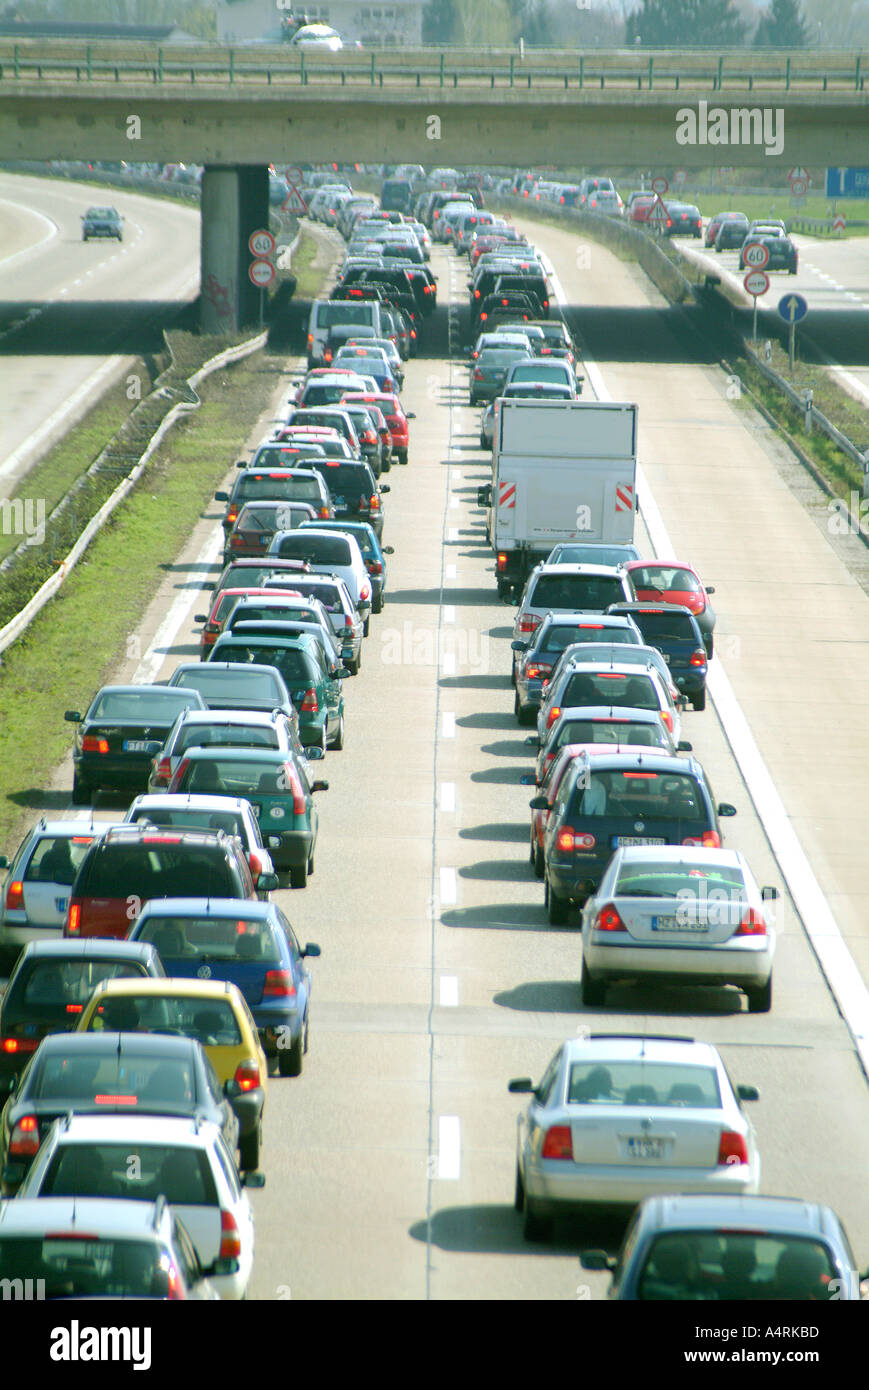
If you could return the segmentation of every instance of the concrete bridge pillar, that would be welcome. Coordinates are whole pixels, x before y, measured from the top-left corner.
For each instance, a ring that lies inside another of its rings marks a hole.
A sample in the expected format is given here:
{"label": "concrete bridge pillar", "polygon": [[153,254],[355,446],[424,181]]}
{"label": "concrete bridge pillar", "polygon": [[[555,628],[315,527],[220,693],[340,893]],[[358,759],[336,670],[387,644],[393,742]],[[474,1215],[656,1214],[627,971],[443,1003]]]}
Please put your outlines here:
{"label": "concrete bridge pillar", "polygon": [[211,166],[204,169],[201,192],[201,299],[200,326],[204,333],[227,334],[258,321],[260,292],[249,280],[248,267],[252,259],[247,244],[252,231],[269,226],[268,170],[266,165]]}

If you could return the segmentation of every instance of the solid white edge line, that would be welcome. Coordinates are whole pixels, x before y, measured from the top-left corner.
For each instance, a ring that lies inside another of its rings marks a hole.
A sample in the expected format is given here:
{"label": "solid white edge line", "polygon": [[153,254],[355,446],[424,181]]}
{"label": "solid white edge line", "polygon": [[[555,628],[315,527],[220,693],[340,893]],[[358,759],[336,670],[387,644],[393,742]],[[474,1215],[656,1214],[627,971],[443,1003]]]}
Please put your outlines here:
{"label": "solid white edge line", "polygon": [[103,379],[110,376],[125,360],[134,361],[122,355],[115,355],[110,357],[78,386],[68,398],[0,464],[0,478],[7,476],[47,439],[72,411],[100,385]]}
{"label": "solid white edge line", "polygon": [[442,723],[441,736],[444,738],[450,738],[455,737],[456,729],[456,716],[454,712],[448,712],[444,711],[442,714]]}
{"label": "solid white edge line", "polygon": [[460,1178],[461,1164],[461,1138],[460,1121],[457,1116],[440,1116],[438,1120],[438,1155],[437,1178],[443,1180],[456,1180]]}
{"label": "solid white edge line", "polygon": [[[191,589],[182,589],[170,607],[163,621],[160,625],[144,657],[131,678],[131,684],[152,684],[189,611],[195,604],[199,591]],[[210,535],[191,564],[195,574],[200,566],[209,565],[216,560],[222,546],[222,536],[219,531]]]}
{"label": "solid white edge line", "polygon": [[[822,972],[854,1042],[865,1076],[869,1076],[869,993],[790,819],[719,658],[709,671],[706,684],[732,752]],[[637,493],[640,500],[640,509],[656,554],[672,554],[674,549],[658,506],[638,462],[637,469]],[[611,400],[598,366],[585,356],[584,364],[599,400]],[[566,301],[563,290],[553,274],[552,287],[562,307]]]}
{"label": "solid white edge line", "polygon": [[60,234],[60,227],[51,217],[26,205],[7,198],[0,198],[0,203],[22,210],[44,222],[48,225],[48,232],[38,241],[30,244],[7,256],[0,259],[0,274],[15,260],[30,253],[34,253],[48,241]]}

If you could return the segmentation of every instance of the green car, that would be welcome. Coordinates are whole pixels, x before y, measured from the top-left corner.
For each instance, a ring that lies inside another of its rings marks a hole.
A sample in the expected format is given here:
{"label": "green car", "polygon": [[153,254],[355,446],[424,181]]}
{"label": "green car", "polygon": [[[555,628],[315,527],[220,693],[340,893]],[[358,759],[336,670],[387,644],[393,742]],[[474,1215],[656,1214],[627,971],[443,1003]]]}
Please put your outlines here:
{"label": "green car", "polygon": [[210,650],[209,659],[220,662],[256,663],[275,666],[282,676],[298,713],[300,737],[303,745],[341,750],[344,746],[344,702],[341,681],[351,674],[346,666],[339,667],[332,677],[328,674],[320,643],[312,635],[251,637],[222,634]]}
{"label": "green car", "polygon": [[298,760],[291,751],[263,748],[213,746],[191,748],[184,753],[174,774],[169,790],[174,793],[203,793],[246,798],[253,807],[263,839],[276,869],[288,873],[292,888],[306,887],[308,873],[313,872],[318,823],[318,815],[313,802],[312,792],[329,789],[326,781],[309,782],[304,760]]}

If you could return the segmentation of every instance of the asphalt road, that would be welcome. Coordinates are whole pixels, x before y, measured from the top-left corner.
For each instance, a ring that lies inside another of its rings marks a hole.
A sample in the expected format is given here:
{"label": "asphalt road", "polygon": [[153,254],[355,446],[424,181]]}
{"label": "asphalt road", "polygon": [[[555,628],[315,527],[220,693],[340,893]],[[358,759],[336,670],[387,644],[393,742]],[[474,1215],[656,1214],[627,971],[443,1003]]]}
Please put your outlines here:
{"label": "asphalt road", "polygon": [[[37,459],[92,405],[100,392],[129,369],[137,356],[160,350],[159,326],[171,322],[199,291],[199,210],[121,191],[3,172],[0,176],[0,496],[7,497]],[[123,241],[82,240],[80,219],[87,206],[115,205],[125,218]]]}
{"label": "asphalt road", "polygon": [[[432,263],[440,281],[439,322],[406,374],[405,407],[414,411],[410,465],[390,473],[385,540],[394,546],[385,611],[373,620],[360,675],[347,683],[347,749],[327,755],[316,873],[305,890],[279,894],[301,940],[317,941],[310,1048],[301,1079],[271,1079],[262,1162],[268,1185],[256,1193],[257,1256],[250,1296],[260,1299],[598,1299],[607,1278],[581,1272],[576,1255],[585,1245],[617,1244],[620,1227],[612,1222],[566,1222],[550,1246],[527,1246],[512,1208],[516,1118],[523,1101],[505,1090],[510,1076],[540,1075],[559,1042],[580,1029],[689,1034],[717,1044],[734,1079],[758,1085],[762,1098],[752,1109],[763,1161],[762,1191],[828,1201],[842,1216],[863,1269],[869,1261],[869,1195],[858,1180],[869,1134],[869,1097],[854,1045],[821,973],[715,708],[685,714],[684,732],[708,771],[716,796],[738,805],[726,842],[745,851],[759,881],[780,886],[774,1006],[769,1016],[748,1015],[741,997],[724,990],[614,989],[604,1010],[583,1010],[578,989],[580,942],[577,927],[551,928],[528,859],[530,752],[512,714],[509,676],[511,608],[498,602],[475,488],[489,478],[489,459],[477,446],[478,412],[468,407],[465,366],[447,358],[447,304],[455,304],[453,344],[467,342],[465,265],[436,248]],[[715,585],[719,624],[714,665],[729,680],[864,974],[868,961],[858,789],[866,783],[868,748],[861,722],[869,621],[866,593],[847,568],[867,553],[854,539],[829,536],[820,503],[767,427],[727,393],[725,380],[638,270],[593,244],[583,256],[569,232],[540,226],[532,232],[558,272],[573,327],[585,336],[600,375],[588,375],[614,398],[640,402],[643,519],[656,530],[655,499],[676,550]],[[196,584],[210,571],[204,546],[220,525],[217,505],[204,519],[139,629],[146,651],[171,602],[187,591],[197,612]],[[189,619],[147,668],[161,677],[199,650]],[[137,664],[119,662],[117,679],[130,679]],[[58,771],[57,788],[72,785],[69,764]],[[107,820],[120,808],[105,801],[96,814]],[[266,433],[267,411],[249,446]]]}

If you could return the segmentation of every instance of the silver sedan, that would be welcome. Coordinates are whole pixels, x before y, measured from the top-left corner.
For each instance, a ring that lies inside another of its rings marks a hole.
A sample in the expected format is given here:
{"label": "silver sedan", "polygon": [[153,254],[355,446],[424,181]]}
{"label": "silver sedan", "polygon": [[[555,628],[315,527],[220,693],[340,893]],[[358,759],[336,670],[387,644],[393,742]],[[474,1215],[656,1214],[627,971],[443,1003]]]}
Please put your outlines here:
{"label": "silver sedan", "polygon": [[616,850],[595,893],[586,900],[582,915],[582,1002],[597,1008],[604,1003],[607,984],[620,980],[669,980],[676,983],[735,985],[747,994],[749,1012],[769,1012],[772,1000],[772,973],[776,936],[769,918],[768,902],[778,896],[776,888],[759,888],[743,854],[734,850],[685,847],[632,846]]}
{"label": "silver sedan", "polygon": [[546,1240],[556,1214],[585,1205],[632,1206],[652,1195],[683,1193],[739,1196],[758,1191],[761,1164],[753,1128],[741,1104],[759,1098],[755,1087],[732,1086],[716,1047],[689,1039],[630,1035],[593,1036],[568,1040],[558,1050],[536,1088],[527,1077],[509,1082],[510,1092],[533,1094],[526,1113],[519,1117],[515,1206],[523,1215],[523,1231],[528,1240]]}

